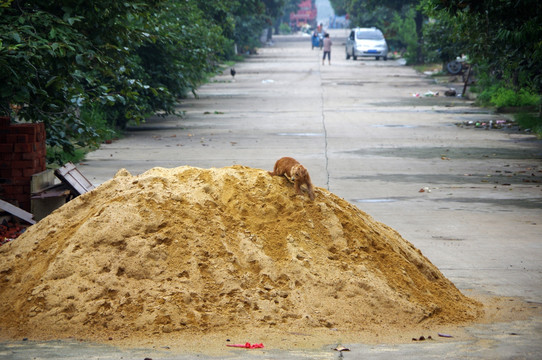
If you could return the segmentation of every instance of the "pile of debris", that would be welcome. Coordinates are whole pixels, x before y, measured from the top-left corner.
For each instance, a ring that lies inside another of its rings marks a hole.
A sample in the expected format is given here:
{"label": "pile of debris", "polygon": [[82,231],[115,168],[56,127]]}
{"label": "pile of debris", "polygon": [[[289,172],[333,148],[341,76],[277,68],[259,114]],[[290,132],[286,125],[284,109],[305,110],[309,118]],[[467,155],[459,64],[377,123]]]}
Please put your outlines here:
{"label": "pile of debris", "polygon": [[491,129],[505,129],[520,130],[518,124],[514,121],[506,119],[497,119],[499,120],[479,121],[472,121],[474,120],[460,122],[455,125],[459,127],[472,128],[479,128],[488,130]]}

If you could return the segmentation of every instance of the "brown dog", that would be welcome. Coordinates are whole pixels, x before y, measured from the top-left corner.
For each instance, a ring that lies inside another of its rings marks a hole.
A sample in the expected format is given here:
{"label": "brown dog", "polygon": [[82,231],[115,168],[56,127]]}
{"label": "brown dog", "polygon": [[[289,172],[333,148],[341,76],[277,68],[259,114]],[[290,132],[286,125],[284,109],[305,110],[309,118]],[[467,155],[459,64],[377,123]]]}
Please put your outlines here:
{"label": "brown dog", "polygon": [[301,195],[302,193],[300,186],[304,184],[306,185],[310,199],[314,200],[315,195],[314,194],[313,186],[307,169],[303,166],[296,160],[290,157],[284,157],[276,161],[273,172],[268,172],[272,176],[281,176],[283,175],[290,180],[294,182],[294,187],[297,193]]}

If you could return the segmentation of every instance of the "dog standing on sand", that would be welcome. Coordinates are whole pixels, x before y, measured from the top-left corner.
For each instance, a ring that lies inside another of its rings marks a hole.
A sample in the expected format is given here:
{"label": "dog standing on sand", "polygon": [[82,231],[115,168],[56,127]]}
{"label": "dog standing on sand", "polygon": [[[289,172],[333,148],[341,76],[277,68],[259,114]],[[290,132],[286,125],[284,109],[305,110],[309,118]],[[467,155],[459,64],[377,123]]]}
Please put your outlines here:
{"label": "dog standing on sand", "polygon": [[304,184],[306,185],[309,196],[312,201],[315,197],[312,183],[307,169],[296,160],[290,157],[284,157],[276,161],[273,172],[268,172],[272,176],[281,176],[283,175],[291,181],[294,182],[294,187],[298,195],[302,195],[302,192],[300,186]]}

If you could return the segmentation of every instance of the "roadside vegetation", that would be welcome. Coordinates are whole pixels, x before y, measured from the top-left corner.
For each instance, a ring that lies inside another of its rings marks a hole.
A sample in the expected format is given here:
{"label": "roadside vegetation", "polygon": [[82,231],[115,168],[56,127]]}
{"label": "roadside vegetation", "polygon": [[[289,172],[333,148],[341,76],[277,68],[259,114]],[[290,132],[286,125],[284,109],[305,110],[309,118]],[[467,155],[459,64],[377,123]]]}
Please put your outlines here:
{"label": "roadside vegetation", "polygon": [[[255,51],[265,33],[289,33],[288,14],[295,11],[300,0],[154,0],[94,1],[0,0],[0,116],[8,116],[19,121],[44,122],[47,130],[48,161],[60,163],[84,156],[84,152],[96,147],[102,142],[122,136],[122,130],[129,124],[138,124],[151,115],[174,113],[179,100],[196,91],[198,87],[221,69],[221,64],[230,64]],[[480,105],[501,108],[519,107],[523,110],[517,121],[526,121],[534,131],[541,131],[542,55],[542,2],[535,0],[448,0],[330,0],[337,15],[349,14],[352,26],[376,26],[384,31],[393,53],[404,57],[409,64],[444,63],[463,55],[477,67],[477,89]]]}
{"label": "roadside vegetation", "polygon": [[402,54],[409,64],[438,63],[443,64],[462,56],[471,64],[475,65],[477,82],[474,90],[478,93],[477,100],[481,106],[488,106],[511,111],[516,108],[519,113],[516,117],[522,128],[530,128],[542,138],[542,28],[542,2],[535,0],[481,0],[330,0],[338,15],[349,14],[352,27],[356,26],[365,27],[376,26],[384,32],[392,51]]}
{"label": "roadside vegetation", "polygon": [[8,116],[19,121],[44,122],[47,130],[48,162],[64,163],[70,156],[80,157],[82,152],[118,135],[130,123],[136,124],[153,114],[172,114],[179,99],[196,92],[198,86],[218,70],[221,63],[238,60],[240,55],[251,52],[260,44],[259,40],[264,29],[268,28],[275,18],[279,18],[286,0],[253,1],[249,0],[148,0],[142,1],[130,0],[118,1],[94,0],[90,2],[67,0],[60,2],[44,0],[0,0],[0,116]]}

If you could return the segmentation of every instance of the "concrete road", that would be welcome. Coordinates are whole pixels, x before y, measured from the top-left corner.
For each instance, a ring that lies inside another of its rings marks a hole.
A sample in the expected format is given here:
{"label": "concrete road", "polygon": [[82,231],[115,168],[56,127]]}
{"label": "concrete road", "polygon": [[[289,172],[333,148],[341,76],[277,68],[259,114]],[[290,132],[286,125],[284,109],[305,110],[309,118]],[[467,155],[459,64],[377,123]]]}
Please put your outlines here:
{"label": "concrete road", "polygon": [[[515,131],[462,128],[454,124],[466,121],[497,121],[505,117],[473,106],[469,99],[442,97],[415,97],[411,94],[447,90],[446,84],[436,85],[433,81],[396,61],[346,60],[344,53],[345,30],[332,31],[332,65],[322,65],[319,50],[311,50],[309,37],[275,37],[275,43],[236,66],[237,74],[233,79],[228,70],[198,90],[198,97],[184,100],[179,107],[182,116],[157,117],[128,132],[126,137],[91,153],[78,169],[96,185],[109,179],[122,167],[137,175],[155,166],[170,167],[188,165],[206,168],[239,164],[271,170],[275,161],[282,156],[294,156],[308,168],[315,185],[327,188],[398,231],[418,248],[461,290],[499,296],[520,297],[539,313],[528,320],[473,326],[466,330],[473,338],[467,341],[437,341],[404,345],[378,345],[350,344],[351,351],[343,358],[400,359],[464,358],[487,359],[538,359],[542,348],[542,231],[542,142],[531,135]],[[57,358],[73,359],[74,351],[90,350],[85,359],[145,358],[139,353],[92,345],[20,342],[0,345],[0,358],[27,359],[37,347],[42,355],[52,346]],[[232,353],[230,358],[257,359],[335,359],[339,354],[326,348],[319,351],[265,352]],[[157,352],[154,359],[189,359],[195,356]]]}

